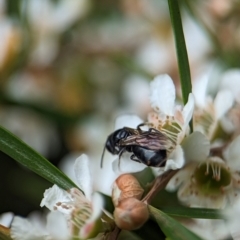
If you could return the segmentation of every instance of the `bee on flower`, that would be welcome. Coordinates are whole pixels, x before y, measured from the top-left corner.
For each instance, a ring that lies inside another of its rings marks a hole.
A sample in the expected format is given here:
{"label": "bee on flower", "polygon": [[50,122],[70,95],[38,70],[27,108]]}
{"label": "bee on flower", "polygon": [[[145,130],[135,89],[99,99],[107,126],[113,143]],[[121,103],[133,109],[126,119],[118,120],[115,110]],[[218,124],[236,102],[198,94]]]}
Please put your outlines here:
{"label": "bee on flower", "polygon": [[[189,134],[189,123],[192,117],[194,106],[194,99],[192,94],[190,94],[187,104],[183,107],[179,105],[175,105],[175,100],[176,96],[175,89],[172,79],[167,75],[159,75],[150,83],[150,94],[149,99],[154,112],[149,113],[148,120],[144,127],[148,130],[152,128],[164,135],[172,144],[167,144],[166,149],[167,153],[166,162],[163,166],[154,170],[158,175],[161,171],[166,171],[170,169],[180,169],[184,164],[184,155],[181,144],[185,136]],[[140,124],[145,122],[137,116],[133,115],[126,115],[126,116],[117,117],[115,127],[116,130],[126,127],[137,129]],[[129,154],[121,156],[121,163],[120,172],[135,172],[143,170],[146,166],[146,165],[130,160]],[[114,171],[119,171],[119,163],[117,158],[113,163],[113,167]]]}

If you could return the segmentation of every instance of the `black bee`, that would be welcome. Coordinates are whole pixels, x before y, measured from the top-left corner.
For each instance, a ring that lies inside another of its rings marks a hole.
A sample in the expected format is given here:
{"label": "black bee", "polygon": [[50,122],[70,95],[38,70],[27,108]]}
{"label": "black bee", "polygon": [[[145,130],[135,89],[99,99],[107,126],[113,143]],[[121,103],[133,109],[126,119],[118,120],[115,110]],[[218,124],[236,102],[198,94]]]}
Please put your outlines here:
{"label": "black bee", "polygon": [[125,127],[117,130],[108,136],[102,156],[101,161],[101,168],[102,166],[104,153],[106,148],[110,153],[115,155],[119,154],[119,159],[124,152],[129,152],[133,153],[130,158],[135,161],[142,163],[148,166],[157,167],[164,167],[167,157],[167,149],[171,143],[169,139],[162,133],[154,128],[150,128],[149,130],[145,131],[139,128],[145,124],[141,124],[135,129]]}

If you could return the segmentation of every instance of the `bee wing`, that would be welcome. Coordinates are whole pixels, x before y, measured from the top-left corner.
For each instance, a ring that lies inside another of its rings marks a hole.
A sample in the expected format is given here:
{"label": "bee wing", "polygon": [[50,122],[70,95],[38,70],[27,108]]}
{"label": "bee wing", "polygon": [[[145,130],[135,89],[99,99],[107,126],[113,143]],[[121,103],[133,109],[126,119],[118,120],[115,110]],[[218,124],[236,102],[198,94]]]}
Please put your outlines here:
{"label": "bee wing", "polygon": [[151,132],[147,131],[137,135],[132,135],[120,141],[120,145],[124,146],[135,145],[147,148],[153,150],[159,150],[163,149],[164,150],[168,148],[170,143],[170,140],[163,134],[159,132]]}

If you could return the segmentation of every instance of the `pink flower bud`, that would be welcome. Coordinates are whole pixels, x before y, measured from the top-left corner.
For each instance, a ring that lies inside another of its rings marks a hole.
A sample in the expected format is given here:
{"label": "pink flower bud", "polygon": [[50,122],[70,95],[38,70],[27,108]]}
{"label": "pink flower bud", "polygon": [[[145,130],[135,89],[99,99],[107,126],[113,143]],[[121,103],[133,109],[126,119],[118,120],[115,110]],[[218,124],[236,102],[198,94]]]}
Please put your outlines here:
{"label": "pink flower bud", "polygon": [[126,198],[121,201],[115,209],[114,213],[114,217],[116,225],[120,228],[126,230],[134,230],[139,228],[147,221],[149,217],[149,213],[147,205],[137,199],[133,198]]}
{"label": "pink flower bud", "polygon": [[142,187],[140,185],[138,181],[135,177],[130,174],[123,174],[116,179],[113,185],[112,195],[112,199],[115,207],[118,206],[119,202],[127,198],[135,198],[139,200],[140,200],[144,191]]}

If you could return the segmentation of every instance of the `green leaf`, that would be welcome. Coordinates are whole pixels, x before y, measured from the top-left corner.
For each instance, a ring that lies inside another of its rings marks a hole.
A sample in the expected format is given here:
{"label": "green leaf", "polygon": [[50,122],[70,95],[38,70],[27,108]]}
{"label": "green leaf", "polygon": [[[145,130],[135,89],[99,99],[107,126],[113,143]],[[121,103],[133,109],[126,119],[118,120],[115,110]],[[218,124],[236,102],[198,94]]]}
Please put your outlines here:
{"label": "green leaf", "polygon": [[150,213],[152,218],[155,219],[161,229],[168,238],[172,240],[201,240],[201,238],[186,228],[181,224],[177,221],[170,217],[166,214],[159,210],[151,206],[149,206]]}
{"label": "green leaf", "polygon": [[160,209],[162,210],[161,211],[171,216],[178,217],[191,218],[210,219],[224,219],[224,216],[218,211],[220,210],[214,209],[196,208],[178,207],[165,207]]}
{"label": "green leaf", "polygon": [[8,131],[0,126],[0,150],[29,169],[51,182],[51,183],[56,184],[60,187],[64,189],[69,189],[73,187],[77,187],[67,176],[52,164],[46,159],[30,147],[18,138]]}
{"label": "green leaf", "polygon": [[[182,24],[182,23],[178,1],[179,0],[168,0],[168,2],[170,14],[175,40],[176,49],[178,62],[179,71],[181,84],[182,94],[184,104],[186,104],[188,100],[189,93],[193,92],[192,91],[191,77],[186,46],[185,41]],[[190,125],[191,131],[193,131],[193,125],[191,120]]]}

